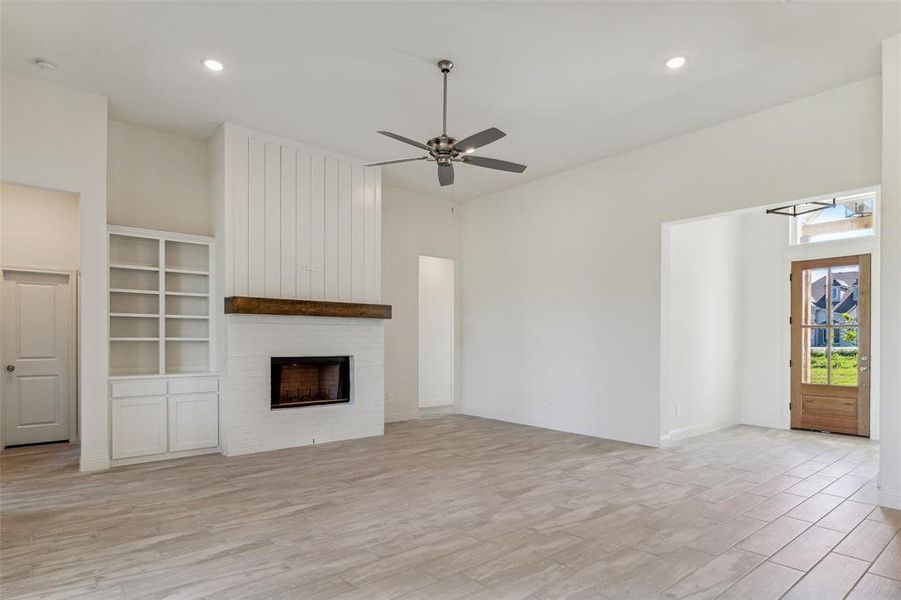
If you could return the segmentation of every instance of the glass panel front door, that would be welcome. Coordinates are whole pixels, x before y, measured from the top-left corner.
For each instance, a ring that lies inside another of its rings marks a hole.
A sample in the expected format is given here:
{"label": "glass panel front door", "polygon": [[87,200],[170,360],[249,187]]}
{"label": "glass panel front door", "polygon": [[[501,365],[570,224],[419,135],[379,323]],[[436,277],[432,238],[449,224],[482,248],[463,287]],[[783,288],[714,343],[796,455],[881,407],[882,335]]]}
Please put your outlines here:
{"label": "glass panel front door", "polygon": [[869,435],[869,255],[796,262],[792,267],[792,427]]}

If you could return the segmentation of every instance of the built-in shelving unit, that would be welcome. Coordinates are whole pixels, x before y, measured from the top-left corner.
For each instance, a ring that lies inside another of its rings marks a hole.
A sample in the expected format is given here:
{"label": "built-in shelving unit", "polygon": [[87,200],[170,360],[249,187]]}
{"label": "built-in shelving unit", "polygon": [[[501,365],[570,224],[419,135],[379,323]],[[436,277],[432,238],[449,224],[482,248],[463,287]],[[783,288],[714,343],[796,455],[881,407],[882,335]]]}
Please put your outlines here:
{"label": "built-in shelving unit", "polygon": [[210,303],[212,252],[212,238],[122,227],[110,226],[109,231],[109,247],[110,373],[112,377],[206,373],[211,371],[211,348]]}

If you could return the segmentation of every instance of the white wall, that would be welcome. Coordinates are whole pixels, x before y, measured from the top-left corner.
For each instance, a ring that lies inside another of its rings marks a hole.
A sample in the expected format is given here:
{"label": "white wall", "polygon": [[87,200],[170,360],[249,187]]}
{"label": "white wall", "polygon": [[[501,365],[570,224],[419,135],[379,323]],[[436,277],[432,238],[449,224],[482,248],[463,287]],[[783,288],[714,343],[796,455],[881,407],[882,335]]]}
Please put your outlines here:
{"label": "white wall", "polygon": [[785,394],[789,383],[787,358],[789,350],[785,345],[790,343],[786,312],[789,308],[786,254],[789,232],[789,217],[768,214],[761,208],[740,216],[742,224],[742,271],[745,302],[742,316],[741,407],[741,423],[766,427],[783,428],[788,427]]}
{"label": "white wall", "polygon": [[87,470],[108,468],[109,462],[109,430],[107,380],[108,368],[108,327],[106,210],[107,196],[107,102],[106,97],[5,71],[2,77],[2,181],[73,192],[79,195],[81,262],[81,300],[79,310],[81,331],[91,332],[80,337],[80,368],[81,428],[81,469]]}
{"label": "white wall", "polygon": [[44,268],[55,270],[75,271],[79,269],[79,216],[78,195],[74,193],[6,183],[1,183],[0,188],[0,262],[5,266]]}
{"label": "white wall", "polygon": [[638,443],[659,443],[660,231],[661,223],[877,184],[881,168],[880,80],[870,79],[465,203],[463,210],[463,301],[466,311],[463,329],[463,409],[466,413]]}
{"label": "white wall", "polygon": [[883,42],[883,71],[882,192],[883,218],[881,226],[883,255],[881,298],[886,309],[883,322],[881,347],[884,367],[882,378],[882,404],[880,428],[880,504],[901,509],[901,313],[898,309],[898,299],[901,295],[901,34]]}
{"label": "white wall", "polygon": [[742,258],[742,220],[740,215],[730,215],[671,225],[663,227],[663,247],[661,375],[661,436],[665,442],[739,423],[741,401],[743,303]]}
{"label": "white wall", "polygon": [[[461,354],[461,256],[461,225],[459,206],[446,200],[385,186],[382,195],[383,242],[382,251],[382,301],[393,306],[393,318],[385,322],[386,356],[386,421],[399,421],[418,418],[418,298],[419,256],[424,255],[454,259],[456,264],[455,307],[455,341],[457,356]],[[457,404],[459,400],[461,363],[457,360],[454,386]]]}
{"label": "white wall", "polygon": [[419,407],[440,407],[454,404],[454,357],[455,305],[454,300],[455,260],[428,256],[419,256],[419,289],[418,304],[419,308],[418,329],[419,378],[418,387]]}
{"label": "white wall", "polygon": [[116,121],[109,121],[108,142],[108,222],[112,224],[184,233],[209,235],[210,231],[210,207],[208,149],[205,142]]}

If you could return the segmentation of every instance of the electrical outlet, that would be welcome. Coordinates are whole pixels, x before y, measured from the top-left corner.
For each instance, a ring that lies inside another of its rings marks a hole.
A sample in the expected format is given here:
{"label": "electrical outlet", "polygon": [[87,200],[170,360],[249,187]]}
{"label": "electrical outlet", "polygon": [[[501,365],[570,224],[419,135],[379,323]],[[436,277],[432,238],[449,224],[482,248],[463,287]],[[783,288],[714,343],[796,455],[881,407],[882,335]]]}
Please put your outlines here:
{"label": "electrical outlet", "polygon": [[676,417],[681,417],[681,407],[680,405],[676,405],[675,409],[675,413]]}

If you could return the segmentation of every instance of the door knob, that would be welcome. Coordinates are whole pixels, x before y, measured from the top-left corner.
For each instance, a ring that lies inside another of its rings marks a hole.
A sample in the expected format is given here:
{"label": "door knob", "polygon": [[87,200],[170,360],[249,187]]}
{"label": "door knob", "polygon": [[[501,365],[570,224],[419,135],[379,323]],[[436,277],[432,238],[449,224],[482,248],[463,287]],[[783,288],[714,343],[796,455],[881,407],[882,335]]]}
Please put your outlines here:
{"label": "door knob", "polygon": [[11,372],[15,371],[15,365],[8,365],[7,364],[6,369],[8,372]]}

